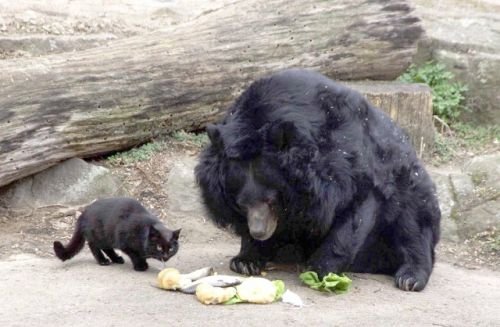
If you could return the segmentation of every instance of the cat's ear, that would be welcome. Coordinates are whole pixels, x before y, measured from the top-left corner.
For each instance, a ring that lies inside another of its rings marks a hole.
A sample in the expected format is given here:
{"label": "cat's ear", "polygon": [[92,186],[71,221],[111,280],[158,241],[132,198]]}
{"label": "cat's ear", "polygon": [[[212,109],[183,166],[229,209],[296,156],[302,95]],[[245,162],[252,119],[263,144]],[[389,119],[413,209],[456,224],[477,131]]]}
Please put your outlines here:
{"label": "cat's ear", "polygon": [[180,236],[181,229],[176,229],[178,230],[173,231],[173,238],[174,240],[178,240],[179,238],[179,234]]}

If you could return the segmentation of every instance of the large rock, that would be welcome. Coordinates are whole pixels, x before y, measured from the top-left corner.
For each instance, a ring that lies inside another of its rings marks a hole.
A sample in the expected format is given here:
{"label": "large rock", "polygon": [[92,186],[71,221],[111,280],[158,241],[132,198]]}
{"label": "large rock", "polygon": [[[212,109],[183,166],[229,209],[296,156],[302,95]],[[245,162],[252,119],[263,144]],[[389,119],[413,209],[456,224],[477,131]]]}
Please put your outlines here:
{"label": "large rock", "polygon": [[493,189],[500,193],[500,152],[498,153],[490,154],[488,155],[478,156],[470,160],[464,165],[464,169],[467,174],[471,176],[473,182],[478,185],[482,185]]}
{"label": "large rock", "polygon": [[461,237],[466,238],[470,237],[482,232],[493,229],[500,230],[500,199],[497,199],[478,204],[477,206],[473,206],[469,209],[459,213],[457,218],[460,222],[460,229],[459,233]]}
{"label": "large rock", "polygon": [[456,75],[457,79],[469,87],[467,104],[474,112],[467,117],[483,123],[500,124],[500,95],[498,85],[500,85],[500,1],[496,0],[471,1],[455,0],[442,0],[438,1],[420,0],[413,0],[416,5],[417,14],[421,19],[428,38],[420,43],[419,55],[416,59],[417,63],[422,63],[430,59],[434,59],[445,64]]}
{"label": "large rock", "polygon": [[493,229],[500,230],[500,153],[475,157],[464,165],[461,170],[455,171],[431,169],[431,175],[436,185],[442,213],[442,235],[443,239],[451,241],[463,240],[485,231]]}
{"label": "large rock", "polygon": [[201,198],[200,191],[195,182],[194,173],[194,169],[197,163],[196,158],[191,156],[185,156],[187,157],[182,157],[175,161],[169,173],[168,178],[164,186],[164,188],[168,196],[167,202],[170,215],[187,216],[202,216],[204,213],[204,209]]}
{"label": "large rock", "polygon": [[121,184],[117,178],[111,174],[107,168],[90,164],[81,159],[73,158],[39,173],[20,180],[12,184],[0,191],[0,198],[8,208],[34,208],[51,205],[72,205],[85,204],[97,198],[122,194],[120,187]]}
{"label": "large rock", "polygon": [[430,170],[431,177],[436,185],[437,192],[441,213],[441,239],[453,242],[458,242],[459,240],[458,226],[453,214],[455,209],[456,204],[450,182],[450,178],[448,174],[444,172],[435,170]]}
{"label": "large rock", "polygon": [[194,170],[197,163],[197,158],[193,156],[185,156],[176,158],[165,182],[163,187],[167,196],[167,216],[170,223],[175,226],[182,226],[182,230],[181,234],[185,240],[196,242],[210,242],[217,240],[230,239],[232,236],[215,226],[210,220],[206,219],[207,214],[202,201],[200,191],[195,181]]}

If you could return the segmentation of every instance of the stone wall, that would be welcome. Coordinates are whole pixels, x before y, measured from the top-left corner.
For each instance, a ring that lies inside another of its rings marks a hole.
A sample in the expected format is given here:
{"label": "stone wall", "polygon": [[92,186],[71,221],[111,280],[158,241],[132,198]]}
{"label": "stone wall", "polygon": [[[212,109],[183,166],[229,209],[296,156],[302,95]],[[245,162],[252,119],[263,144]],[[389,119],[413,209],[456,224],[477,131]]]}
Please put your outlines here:
{"label": "stone wall", "polygon": [[500,124],[500,0],[442,0],[438,1],[424,0],[413,0],[416,6],[417,14],[421,19],[427,36],[420,42],[419,53],[415,59],[417,64],[433,59],[445,64],[455,75],[460,81],[468,86],[467,103],[472,112],[464,114],[464,118],[481,123]]}

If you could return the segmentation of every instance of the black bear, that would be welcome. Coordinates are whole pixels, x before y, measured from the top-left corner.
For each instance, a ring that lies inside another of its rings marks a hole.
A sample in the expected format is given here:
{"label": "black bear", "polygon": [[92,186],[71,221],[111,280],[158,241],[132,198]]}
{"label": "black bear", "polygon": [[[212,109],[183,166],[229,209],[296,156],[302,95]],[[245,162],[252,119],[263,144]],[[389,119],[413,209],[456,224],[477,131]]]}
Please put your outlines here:
{"label": "black bear", "polygon": [[276,260],[281,248],[291,247],[298,253],[294,260],[317,272],[321,276],[331,272],[357,272],[389,274],[394,276],[397,287],[407,291],[420,291],[426,286],[434,264],[434,249],[439,239],[440,211],[434,185],[417,156],[406,134],[384,113],[370,104],[357,92],[336,83],[321,74],[306,70],[290,69],[273,74],[256,81],[233,103],[220,123],[206,127],[211,142],[201,153],[195,174],[211,219],[220,226],[230,226],[241,238],[240,254],[230,260],[230,268],[237,273],[258,275],[268,261]]}

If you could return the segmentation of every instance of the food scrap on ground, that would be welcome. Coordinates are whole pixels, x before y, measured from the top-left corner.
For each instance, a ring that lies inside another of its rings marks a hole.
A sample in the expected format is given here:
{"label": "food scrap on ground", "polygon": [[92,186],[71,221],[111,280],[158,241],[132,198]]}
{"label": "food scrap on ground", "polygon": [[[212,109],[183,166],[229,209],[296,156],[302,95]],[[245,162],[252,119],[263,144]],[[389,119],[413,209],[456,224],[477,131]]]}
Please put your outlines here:
{"label": "food scrap on ground", "polygon": [[352,282],[352,280],[344,274],[339,275],[332,273],[326,274],[320,281],[318,274],[312,271],[308,271],[300,274],[299,278],[307,285],[311,288],[319,291],[339,294],[347,292]]}
{"label": "food scrap on ground", "polygon": [[235,287],[237,293],[230,299],[223,304],[247,303],[266,304],[281,300],[282,295],[285,291],[285,285],[283,281],[279,280],[271,281],[265,278],[259,277],[249,277],[239,285]]}
{"label": "food scrap on ground", "polygon": [[190,294],[195,294],[198,300],[204,304],[225,304],[248,303],[264,304],[280,301],[301,307],[303,305],[302,301],[298,295],[286,289],[283,281],[279,280],[271,281],[262,277],[244,277],[224,275],[217,275],[212,268],[203,268],[195,271],[189,274],[181,274],[176,268],[165,268],[158,274],[156,287],[165,290],[179,291]]}
{"label": "food scrap on ground", "polygon": [[202,283],[205,283],[215,287],[221,287],[234,286],[243,282],[244,278],[236,276],[222,275],[217,275],[212,267],[206,267],[194,271],[188,274],[181,274],[176,268],[166,268],[159,272],[157,279],[157,285],[156,287],[167,290],[177,290],[183,292],[183,293],[194,294],[198,285]]}

